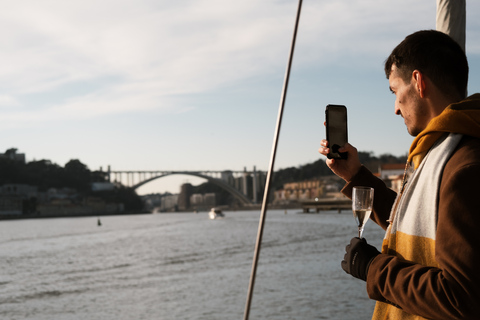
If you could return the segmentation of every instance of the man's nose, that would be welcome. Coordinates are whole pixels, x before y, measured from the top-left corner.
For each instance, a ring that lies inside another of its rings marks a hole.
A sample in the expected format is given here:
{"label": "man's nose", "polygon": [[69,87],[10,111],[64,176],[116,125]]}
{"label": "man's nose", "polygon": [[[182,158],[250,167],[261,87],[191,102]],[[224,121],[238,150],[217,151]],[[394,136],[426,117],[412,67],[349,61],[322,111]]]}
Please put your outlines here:
{"label": "man's nose", "polygon": [[395,105],[395,107],[394,111],[396,115],[400,115],[401,116],[402,115],[400,109],[397,105],[396,103]]}

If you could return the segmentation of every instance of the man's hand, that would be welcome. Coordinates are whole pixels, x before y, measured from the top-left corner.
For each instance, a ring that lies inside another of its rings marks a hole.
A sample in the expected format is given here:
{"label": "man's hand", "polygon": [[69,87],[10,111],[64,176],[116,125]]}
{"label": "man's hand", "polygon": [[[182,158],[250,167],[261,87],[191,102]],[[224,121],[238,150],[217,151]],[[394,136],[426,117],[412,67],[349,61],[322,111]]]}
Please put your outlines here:
{"label": "man's hand", "polygon": [[[348,183],[353,177],[361,168],[361,164],[358,155],[357,149],[348,143],[343,147],[339,148],[339,152],[348,152],[348,159],[327,159],[326,162],[327,166],[338,176],[345,180]],[[319,153],[325,156],[331,151],[328,147],[328,140],[322,139],[320,145]]]}
{"label": "man's hand", "polygon": [[366,281],[368,270],[370,264],[373,260],[380,252],[374,247],[368,244],[364,238],[361,239],[356,237],[351,240],[349,245],[346,246],[346,253],[343,260],[341,264],[343,270],[349,274],[359,279]]}

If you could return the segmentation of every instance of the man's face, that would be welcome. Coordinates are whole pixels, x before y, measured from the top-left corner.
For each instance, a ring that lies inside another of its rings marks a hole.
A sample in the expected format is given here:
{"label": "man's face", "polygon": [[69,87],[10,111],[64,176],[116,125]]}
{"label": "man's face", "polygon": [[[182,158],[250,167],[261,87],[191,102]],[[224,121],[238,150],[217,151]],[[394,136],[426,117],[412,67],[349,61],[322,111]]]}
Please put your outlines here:
{"label": "man's face", "polygon": [[390,89],[396,96],[395,105],[395,114],[400,115],[404,118],[405,124],[410,135],[416,136],[425,128],[429,121],[425,106],[422,105],[417,85],[412,76],[409,83],[407,83],[401,78],[395,65],[392,65],[389,81]]}

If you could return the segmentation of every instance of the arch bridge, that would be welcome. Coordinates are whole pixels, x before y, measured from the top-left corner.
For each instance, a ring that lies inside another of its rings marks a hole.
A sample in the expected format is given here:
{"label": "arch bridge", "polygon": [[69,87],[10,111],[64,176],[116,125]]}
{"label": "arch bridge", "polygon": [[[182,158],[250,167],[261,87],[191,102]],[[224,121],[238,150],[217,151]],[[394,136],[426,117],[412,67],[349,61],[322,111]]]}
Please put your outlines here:
{"label": "arch bridge", "polygon": [[[119,182],[128,187],[136,189],[153,181],[162,178],[173,175],[189,175],[205,179],[209,182],[223,189],[229,193],[243,205],[249,205],[257,203],[257,194],[260,190],[260,186],[264,185],[265,177],[265,172],[257,171],[254,166],[253,171],[247,171],[246,168],[242,171],[234,171],[230,170],[218,171],[211,170],[203,171],[160,171],[162,170],[150,171],[118,170],[110,170],[110,166],[107,173],[109,181],[115,182]],[[251,190],[251,197],[247,196]]]}

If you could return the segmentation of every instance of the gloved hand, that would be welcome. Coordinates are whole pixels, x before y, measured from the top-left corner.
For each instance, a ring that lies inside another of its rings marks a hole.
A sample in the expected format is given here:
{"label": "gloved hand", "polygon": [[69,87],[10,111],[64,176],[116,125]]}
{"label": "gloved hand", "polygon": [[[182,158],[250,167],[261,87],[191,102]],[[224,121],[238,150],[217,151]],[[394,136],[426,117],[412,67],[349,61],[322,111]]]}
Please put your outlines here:
{"label": "gloved hand", "polygon": [[366,281],[368,270],[370,264],[376,256],[381,253],[374,247],[368,244],[364,238],[361,239],[357,237],[351,238],[350,244],[346,246],[346,253],[343,260],[341,264],[343,270],[349,274],[359,279]]}

